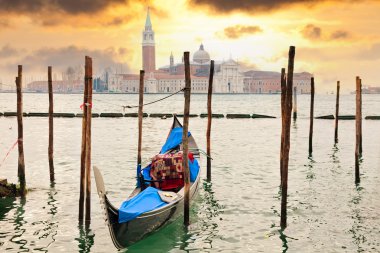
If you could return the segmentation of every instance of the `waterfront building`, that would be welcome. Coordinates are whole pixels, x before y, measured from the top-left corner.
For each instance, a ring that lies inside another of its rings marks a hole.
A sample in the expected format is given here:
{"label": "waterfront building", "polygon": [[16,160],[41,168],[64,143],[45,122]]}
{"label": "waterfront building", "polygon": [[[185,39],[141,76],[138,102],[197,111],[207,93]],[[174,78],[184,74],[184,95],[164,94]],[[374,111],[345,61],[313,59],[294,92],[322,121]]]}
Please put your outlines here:
{"label": "waterfront building", "polygon": [[[281,89],[280,84],[280,73],[276,72],[260,71],[253,71],[243,72],[239,63],[231,58],[226,61],[215,61],[214,68],[214,76],[213,93],[252,93],[265,94],[280,93]],[[142,35],[142,54],[143,68],[145,71],[145,85],[144,92],[149,93],[172,93],[181,89],[185,86],[184,67],[183,56],[180,62],[176,62],[172,52],[168,58],[168,65],[160,67],[156,71],[155,58],[155,39],[149,12],[148,8],[144,29]],[[192,56],[190,63],[191,85],[193,93],[207,93],[210,64],[210,55],[205,49],[202,43],[197,50]],[[126,92],[137,93],[139,90],[139,75],[135,74],[115,74],[111,79],[109,86],[109,90],[115,92]],[[299,74],[294,74],[294,86],[298,86],[298,93],[310,93],[310,82],[311,74],[307,73],[301,73]]]}

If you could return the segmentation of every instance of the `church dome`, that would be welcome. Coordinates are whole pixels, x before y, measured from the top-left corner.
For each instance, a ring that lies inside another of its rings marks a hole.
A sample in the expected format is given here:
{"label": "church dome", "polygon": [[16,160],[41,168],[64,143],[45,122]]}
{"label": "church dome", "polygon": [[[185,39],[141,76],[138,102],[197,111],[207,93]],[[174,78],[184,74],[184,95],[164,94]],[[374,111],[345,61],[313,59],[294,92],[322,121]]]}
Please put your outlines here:
{"label": "church dome", "polygon": [[204,48],[203,44],[201,44],[199,50],[194,53],[193,57],[193,61],[201,64],[206,63],[210,61],[210,56],[208,52],[204,50]]}

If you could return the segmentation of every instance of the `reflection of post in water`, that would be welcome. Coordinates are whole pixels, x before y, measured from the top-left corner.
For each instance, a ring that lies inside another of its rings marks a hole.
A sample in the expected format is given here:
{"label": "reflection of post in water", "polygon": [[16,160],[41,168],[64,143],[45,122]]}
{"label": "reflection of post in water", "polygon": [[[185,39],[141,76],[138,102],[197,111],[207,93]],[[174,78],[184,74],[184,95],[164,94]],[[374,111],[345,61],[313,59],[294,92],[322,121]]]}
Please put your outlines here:
{"label": "reflection of post in water", "polygon": [[44,247],[39,250],[47,250],[50,245],[55,242],[55,236],[57,235],[58,231],[58,220],[55,220],[55,216],[57,212],[58,208],[57,207],[57,201],[54,196],[58,193],[54,187],[54,181],[53,183],[52,181],[50,190],[48,192],[48,196],[47,203],[48,207],[47,212],[49,218],[45,221],[44,222],[45,226],[47,226],[43,230],[43,234],[39,235],[39,239],[51,237],[51,241]]}
{"label": "reflection of post in water", "polygon": [[212,242],[214,237],[216,237],[219,231],[217,222],[213,219],[217,217],[223,213],[223,206],[221,206],[215,198],[214,192],[212,189],[212,182],[203,181],[204,194],[202,203],[201,210],[205,216],[200,216],[203,218],[199,220],[199,223],[203,234],[207,230],[207,236],[202,241],[208,244],[211,249],[212,247]]}
{"label": "reflection of post in water", "polygon": [[283,249],[282,253],[286,253],[288,249],[288,245],[287,236],[285,235],[283,230],[281,230],[283,229],[279,230],[279,234],[280,234],[279,238],[281,239],[282,243],[282,247]]}
{"label": "reflection of post in water", "polygon": [[308,161],[307,165],[306,165],[308,169],[306,177],[310,182],[314,180],[315,178],[315,173],[313,167],[315,163],[315,160],[314,160],[312,155],[309,155],[308,157]]}
{"label": "reflection of post in water", "polygon": [[338,143],[335,143],[332,149],[332,153],[331,156],[333,164],[336,164],[336,168],[334,165],[333,170],[333,172],[338,172],[334,170],[336,169],[339,169],[340,172],[341,166],[340,161],[338,156],[339,150]]}
{"label": "reflection of post in water", "polygon": [[78,246],[79,250],[80,253],[87,253],[91,251],[91,247],[92,247],[94,243],[94,239],[95,235],[90,228],[90,226],[88,225],[82,225],[82,224],[78,226],[79,232],[79,238],[75,238],[75,240],[79,242]]}
{"label": "reflection of post in water", "polygon": [[194,235],[197,238],[202,238],[202,243],[206,245],[201,246],[204,249],[211,249],[212,247],[213,238],[216,237],[219,231],[217,222],[214,219],[219,216],[222,212],[223,206],[219,205],[218,201],[215,198],[214,193],[212,189],[212,182],[207,182],[209,181],[205,180],[203,182],[204,195],[203,193],[202,198],[201,204],[197,213],[198,219],[197,223],[199,228],[193,232],[186,230],[184,236],[181,237],[181,244],[179,249],[186,250],[189,245],[192,241],[191,239]]}
{"label": "reflection of post in water", "polygon": [[19,206],[17,207],[15,212],[14,227],[14,234],[10,240],[12,242],[18,245],[19,245],[20,252],[21,250],[30,251],[25,246],[28,242],[24,239],[20,239],[26,230],[26,229],[23,228],[23,226],[26,222],[24,219],[24,215],[25,211],[24,206],[26,202],[26,199],[22,197],[20,200]]}
{"label": "reflection of post in water", "polygon": [[353,211],[352,216],[353,223],[352,228],[348,232],[352,233],[353,243],[357,245],[357,252],[364,252],[364,249],[362,248],[362,244],[366,242],[366,238],[364,233],[365,232],[360,230],[363,228],[363,219],[360,214],[360,207],[359,205],[361,201],[364,188],[360,186],[357,185],[356,188],[357,195],[354,196],[350,202],[353,208],[352,211]]}

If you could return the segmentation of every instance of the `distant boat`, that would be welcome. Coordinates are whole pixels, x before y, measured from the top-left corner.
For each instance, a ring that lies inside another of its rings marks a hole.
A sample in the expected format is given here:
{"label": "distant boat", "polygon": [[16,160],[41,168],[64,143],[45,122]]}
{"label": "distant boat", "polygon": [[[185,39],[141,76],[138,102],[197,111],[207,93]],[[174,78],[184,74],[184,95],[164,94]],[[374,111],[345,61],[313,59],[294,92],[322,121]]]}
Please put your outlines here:
{"label": "distant boat", "polygon": [[[94,167],[94,172],[98,194],[101,200],[102,207],[112,240],[116,248],[123,249],[133,244],[142,239],[147,235],[159,229],[177,218],[183,212],[184,200],[184,191],[181,152],[182,154],[182,126],[175,115],[174,120],[166,142],[161,151],[156,157],[160,157],[157,163],[153,162],[141,171],[138,167],[138,185],[128,198],[119,209],[115,207],[110,203],[105,190],[103,178],[98,168]],[[190,200],[192,200],[198,191],[200,178],[200,169],[197,161],[194,157],[199,158],[199,150],[193,137],[189,132],[189,150],[194,153],[189,152],[189,164],[191,184],[190,191]],[[172,156],[175,162],[174,171],[172,166],[170,172],[165,167]],[[162,164],[157,167],[156,164]]]}

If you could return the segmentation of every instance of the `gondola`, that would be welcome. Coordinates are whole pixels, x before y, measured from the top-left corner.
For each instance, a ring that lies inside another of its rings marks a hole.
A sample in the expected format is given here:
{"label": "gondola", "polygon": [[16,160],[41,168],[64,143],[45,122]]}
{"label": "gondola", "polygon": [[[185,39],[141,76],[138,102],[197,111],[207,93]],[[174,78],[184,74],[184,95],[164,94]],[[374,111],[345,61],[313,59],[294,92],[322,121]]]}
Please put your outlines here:
{"label": "gondola", "polygon": [[[124,209],[121,209],[125,201],[119,209],[112,205],[108,199],[104,184],[103,178],[98,168],[94,165],[94,174],[96,182],[97,190],[105,217],[104,217],[107,225],[113,242],[116,248],[121,249],[126,248],[139,241],[150,234],[171,222],[183,213],[184,189],[183,185],[174,190],[160,189],[159,185],[166,180],[147,180],[143,174],[147,174],[146,168],[138,170],[137,175],[138,182],[136,187],[126,201],[129,203],[139,202],[143,195],[150,190],[158,193],[161,200],[165,203],[149,211],[141,213],[136,217],[127,221],[120,222],[122,215],[124,218]],[[200,169],[198,164],[198,171],[196,175],[192,175],[193,178],[190,187],[190,201],[194,198],[199,188],[200,174]],[[170,142],[173,134],[176,130],[178,136],[182,126],[175,114],[173,118],[173,123],[163,148]],[[189,133],[188,141],[189,145],[189,153],[193,156],[194,160],[199,159],[199,150],[193,136]],[[171,152],[172,156],[182,152],[182,145],[178,145],[166,153]],[[161,149],[160,154],[167,150]],[[150,203],[155,201],[146,200]],[[153,166],[153,161],[149,166]],[[180,139],[182,143],[182,135]]]}

